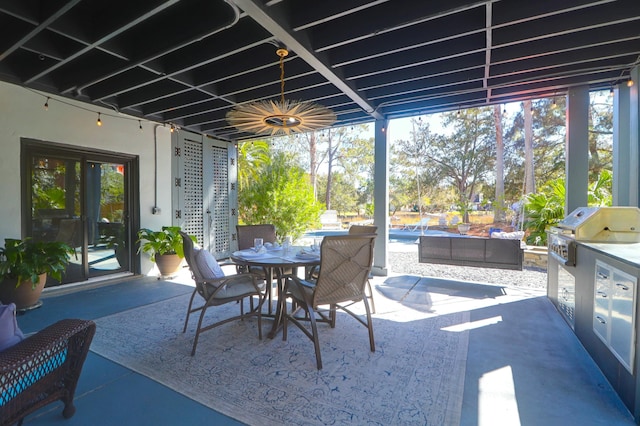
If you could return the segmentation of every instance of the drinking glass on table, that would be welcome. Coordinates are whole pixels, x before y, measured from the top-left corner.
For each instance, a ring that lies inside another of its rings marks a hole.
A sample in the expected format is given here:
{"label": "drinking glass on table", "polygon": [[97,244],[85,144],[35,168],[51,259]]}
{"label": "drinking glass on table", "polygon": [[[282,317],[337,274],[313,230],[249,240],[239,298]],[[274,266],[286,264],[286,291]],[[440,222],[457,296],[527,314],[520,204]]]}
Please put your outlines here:
{"label": "drinking glass on table", "polygon": [[319,237],[321,238],[316,237],[314,240],[312,247],[311,246],[312,251],[316,252],[320,250],[320,248],[323,238]]}
{"label": "drinking glass on table", "polygon": [[290,236],[286,236],[284,239],[282,246],[283,248],[283,253],[284,255],[288,255],[290,247],[291,247],[292,243],[292,237]]}
{"label": "drinking glass on table", "polygon": [[256,252],[260,252],[264,245],[264,243],[263,238],[254,238],[254,249]]}

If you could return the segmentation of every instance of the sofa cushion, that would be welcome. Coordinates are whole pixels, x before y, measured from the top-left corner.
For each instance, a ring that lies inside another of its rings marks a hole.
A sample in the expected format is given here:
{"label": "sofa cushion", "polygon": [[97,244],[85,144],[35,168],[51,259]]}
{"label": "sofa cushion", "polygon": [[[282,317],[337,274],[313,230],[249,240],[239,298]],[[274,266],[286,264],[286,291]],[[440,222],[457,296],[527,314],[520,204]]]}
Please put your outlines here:
{"label": "sofa cushion", "polygon": [[16,344],[24,339],[24,335],[18,326],[16,318],[16,306],[13,302],[7,305],[0,305],[0,352]]}
{"label": "sofa cushion", "polygon": [[211,280],[215,279],[224,278],[225,275],[214,256],[206,249],[198,249],[195,254],[196,266],[205,280]]}

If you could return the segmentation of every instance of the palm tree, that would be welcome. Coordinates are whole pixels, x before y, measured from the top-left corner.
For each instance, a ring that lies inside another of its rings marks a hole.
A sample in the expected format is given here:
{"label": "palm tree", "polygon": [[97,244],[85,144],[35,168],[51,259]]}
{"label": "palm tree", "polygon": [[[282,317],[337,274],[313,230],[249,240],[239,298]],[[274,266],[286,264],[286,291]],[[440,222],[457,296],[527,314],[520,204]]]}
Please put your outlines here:
{"label": "palm tree", "polygon": [[238,189],[241,190],[246,187],[249,183],[257,178],[261,169],[270,163],[270,147],[267,141],[260,140],[258,141],[245,142],[238,145]]}

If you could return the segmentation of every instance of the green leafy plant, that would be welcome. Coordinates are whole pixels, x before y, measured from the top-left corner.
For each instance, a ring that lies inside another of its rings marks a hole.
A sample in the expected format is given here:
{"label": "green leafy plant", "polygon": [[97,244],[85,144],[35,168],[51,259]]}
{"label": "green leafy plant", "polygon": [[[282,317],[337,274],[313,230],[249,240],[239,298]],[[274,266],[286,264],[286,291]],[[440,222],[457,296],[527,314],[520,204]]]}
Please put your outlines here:
{"label": "green leafy plant", "polygon": [[0,280],[17,279],[16,288],[24,281],[31,280],[34,289],[41,274],[45,273],[58,281],[62,280],[62,275],[70,261],[70,256],[74,254],[75,250],[65,243],[57,241],[34,241],[30,238],[21,239],[12,239],[6,238],[4,247],[0,248]]}
{"label": "green leafy plant", "polygon": [[547,231],[550,227],[555,225],[564,218],[565,188],[564,179],[558,179],[545,183],[539,193],[528,194],[525,201],[525,210],[526,220],[523,226],[530,232],[526,239],[527,244],[536,245],[546,245],[547,239]]}
{"label": "green leafy plant", "polygon": [[239,213],[242,224],[251,224],[272,223],[276,228],[280,240],[285,236],[292,236],[294,240],[303,235],[306,230],[318,223],[321,207],[314,199],[313,188],[310,183],[308,175],[288,157],[282,153],[274,157],[271,162],[260,171],[258,178],[250,182],[248,186],[239,193]]}
{"label": "green leafy plant", "polygon": [[[140,229],[137,233],[138,240],[137,242],[141,244],[138,253],[143,252],[150,254],[151,260],[155,262],[155,255],[173,254],[177,254],[180,258],[184,258],[183,242],[180,234],[181,228],[176,226],[163,226],[160,231],[155,231],[145,228]],[[195,237],[191,236],[192,240],[196,242]]]}
{"label": "green leafy plant", "polygon": [[[525,202],[525,208],[526,220],[523,226],[530,232],[526,239],[527,244],[538,245],[547,245],[547,232],[549,228],[558,224],[565,216],[565,181],[563,177],[546,183],[538,193],[527,195]],[[603,169],[596,180],[588,185],[588,206],[610,206],[612,202],[611,190],[612,182],[611,172]]]}

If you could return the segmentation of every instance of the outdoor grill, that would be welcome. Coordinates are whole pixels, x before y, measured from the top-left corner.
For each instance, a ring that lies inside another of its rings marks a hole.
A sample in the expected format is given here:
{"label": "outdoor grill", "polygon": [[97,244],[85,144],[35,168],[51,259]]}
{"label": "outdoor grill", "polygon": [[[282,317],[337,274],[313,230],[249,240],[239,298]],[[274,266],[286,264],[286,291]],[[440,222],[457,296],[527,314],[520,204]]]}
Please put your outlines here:
{"label": "outdoor grill", "polygon": [[566,266],[576,266],[576,241],[587,242],[612,243],[627,243],[640,242],[640,210],[636,207],[617,207],[585,207],[577,208],[563,219],[557,226],[550,229],[548,241],[549,252]]}

